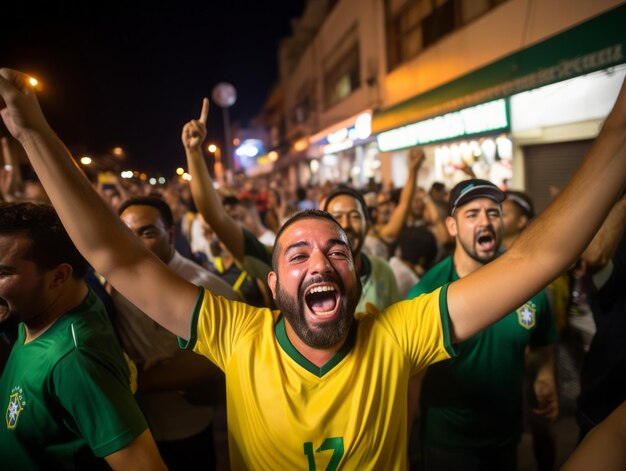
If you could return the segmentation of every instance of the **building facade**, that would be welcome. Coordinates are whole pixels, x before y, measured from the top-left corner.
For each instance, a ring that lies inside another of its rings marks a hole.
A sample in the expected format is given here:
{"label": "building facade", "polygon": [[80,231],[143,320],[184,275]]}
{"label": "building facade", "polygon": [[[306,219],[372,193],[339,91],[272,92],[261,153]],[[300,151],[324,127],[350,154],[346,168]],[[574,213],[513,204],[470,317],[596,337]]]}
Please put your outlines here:
{"label": "building facade", "polygon": [[296,185],[351,181],[361,186],[371,179],[400,187],[405,182],[407,148],[422,144],[428,156],[419,176],[422,187],[439,180],[450,186],[471,173],[500,185],[530,191],[540,210],[570,175],[594,139],[615,98],[625,74],[626,50],[626,4],[615,0],[369,0],[309,0],[301,19],[293,21],[293,35],[282,42],[279,53],[282,117],[279,141],[283,143],[273,167]]}

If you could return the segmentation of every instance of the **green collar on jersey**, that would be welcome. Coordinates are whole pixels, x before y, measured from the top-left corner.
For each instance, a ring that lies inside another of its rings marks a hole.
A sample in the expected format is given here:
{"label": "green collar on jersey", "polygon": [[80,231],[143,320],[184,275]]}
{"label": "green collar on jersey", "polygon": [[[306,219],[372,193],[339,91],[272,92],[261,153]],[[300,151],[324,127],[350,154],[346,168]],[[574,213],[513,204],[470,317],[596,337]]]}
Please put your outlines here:
{"label": "green collar on jersey", "polygon": [[331,370],[345,358],[355,344],[356,339],[357,321],[353,321],[350,331],[346,340],[339,350],[333,356],[330,360],[321,367],[318,367],[303,356],[293,345],[290,341],[287,335],[285,325],[284,317],[281,313],[275,325],[275,334],[278,341],[284,352],[303,368],[316,376],[321,377]]}

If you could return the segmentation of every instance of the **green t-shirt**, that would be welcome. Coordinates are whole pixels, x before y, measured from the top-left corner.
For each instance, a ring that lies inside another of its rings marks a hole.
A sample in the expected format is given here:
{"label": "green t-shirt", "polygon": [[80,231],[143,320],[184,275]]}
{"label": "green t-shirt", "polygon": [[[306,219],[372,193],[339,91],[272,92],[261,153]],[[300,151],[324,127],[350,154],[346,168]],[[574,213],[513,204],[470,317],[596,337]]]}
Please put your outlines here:
{"label": "green t-shirt", "polygon": [[386,308],[402,299],[399,292],[395,276],[387,261],[378,257],[372,256],[369,257],[361,253],[362,266],[360,275],[362,284],[362,294],[356,309],[357,312],[366,312],[366,303],[374,304],[380,311]]}
{"label": "green t-shirt", "polygon": [[147,423],[130,390],[128,368],[102,303],[91,290],[81,305],[61,317],[39,337],[25,344],[25,327],[20,323],[19,335],[0,380],[0,406],[4,416],[0,426],[0,469],[106,469],[106,464],[99,458],[120,450],[147,429]]}
{"label": "green t-shirt", "polygon": [[[423,440],[431,446],[451,450],[468,451],[483,447],[504,446],[518,442],[521,431],[522,409],[522,385],[525,363],[524,352],[527,345],[543,346],[555,342],[557,337],[556,327],[546,295],[541,291],[522,306],[486,329],[458,345],[456,358],[429,367],[423,382],[420,400]],[[408,295],[408,299],[430,292],[444,284],[459,278],[453,266],[452,257],[448,257],[428,271]]]}

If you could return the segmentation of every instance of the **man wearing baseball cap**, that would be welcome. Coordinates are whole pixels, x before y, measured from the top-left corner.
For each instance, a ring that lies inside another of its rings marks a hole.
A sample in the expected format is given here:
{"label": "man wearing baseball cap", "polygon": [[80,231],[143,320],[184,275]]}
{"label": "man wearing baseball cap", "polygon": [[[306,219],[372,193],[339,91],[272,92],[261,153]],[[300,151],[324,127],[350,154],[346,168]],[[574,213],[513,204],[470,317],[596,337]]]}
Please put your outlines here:
{"label": "man wearing baseball cap", "polygon": [[[556,339],[556,329],[545,294],[540,292],[519,308],[482,332],[459,344],[459,354],[456,358],[429,367],[423,381],[420,400],[424,466],[426,470],[453,469],[478,469],[513,470],[516,466],[516,451],[522,428],[522,381],[526,363],[537,361],[534,378],[536,400],[534,412],[554,419],[558,406],[554,375],[554,360],[550,346]],[[446,220],[446,227],[456,242],[454,253],[429,270],[409,294],[410,299],[468,275],[499,256],[502,237],[502,204],[506,195],[497,187],[487,180],[471,179],[457,184],[450,192],[450,215]]]}

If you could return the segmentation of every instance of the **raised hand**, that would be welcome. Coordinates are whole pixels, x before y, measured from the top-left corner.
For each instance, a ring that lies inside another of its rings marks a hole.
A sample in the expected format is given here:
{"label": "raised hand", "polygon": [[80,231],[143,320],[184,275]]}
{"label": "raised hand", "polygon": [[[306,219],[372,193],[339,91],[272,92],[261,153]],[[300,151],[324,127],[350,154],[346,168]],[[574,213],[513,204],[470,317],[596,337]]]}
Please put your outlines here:
{"label": "raised hand", "polygon": [[190,121],[184,125],[182,133],[182,142],[185,149],[193,150],[199,150],[206,137],[207,132],[206,127],[206,122],[208,117],[209,105],[209,100],[205,97],[203,100],[201,113],[199,119]]}
{"label": "raised hand", "polygon": [[18,140],[22,140],[26,131],[41,131],[49,128],[39,105],[34,88],[29,82],[29,76],[17,71],[5,68],[0,68],[0,115],[10,133]]}
{"label": "raised hand", "polygon": [[410,149],[409,153],[408,166],[409,170],[414,169],[419,169],[425,159],[425,153],[421,147],[414,147]]}

